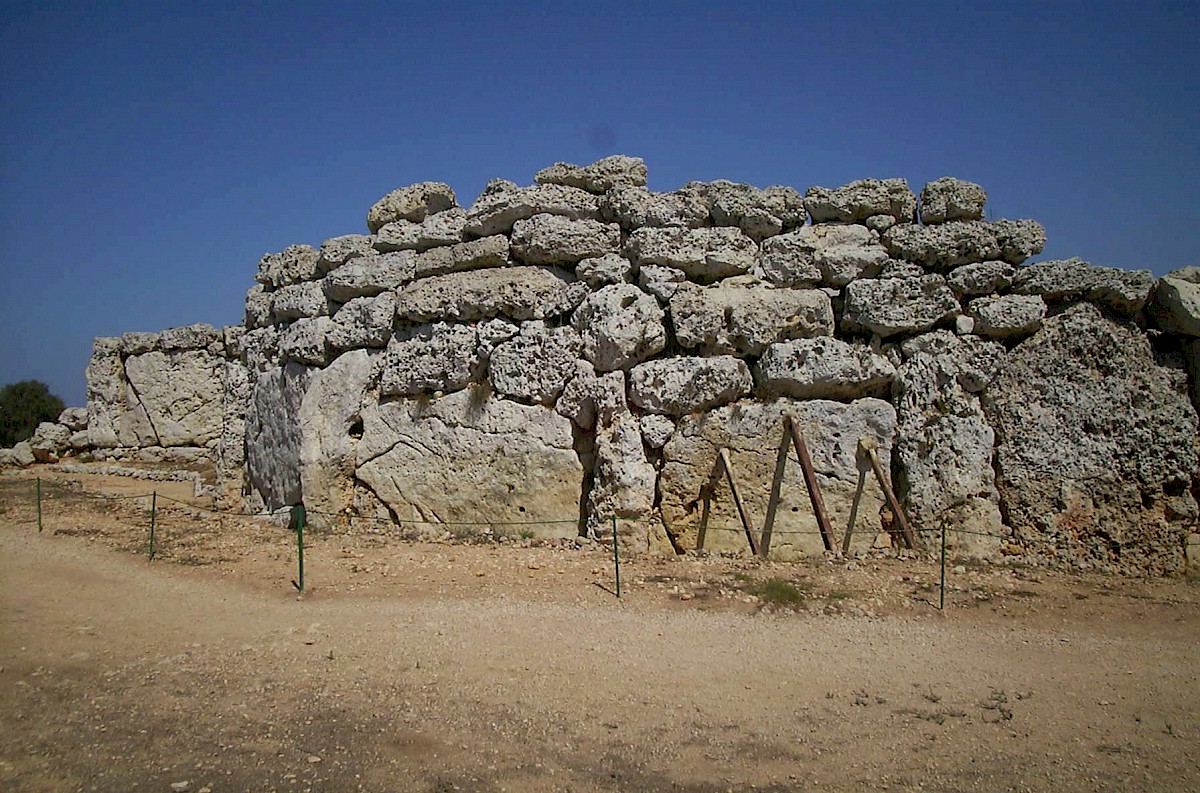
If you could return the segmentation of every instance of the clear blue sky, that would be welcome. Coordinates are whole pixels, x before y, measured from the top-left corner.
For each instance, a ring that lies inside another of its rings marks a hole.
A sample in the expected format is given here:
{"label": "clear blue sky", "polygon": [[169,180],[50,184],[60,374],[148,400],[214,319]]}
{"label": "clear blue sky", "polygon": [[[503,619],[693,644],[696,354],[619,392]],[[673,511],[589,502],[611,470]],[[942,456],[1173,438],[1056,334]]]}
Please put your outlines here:
{"label": "clear blue sky", "polygon": [[950,174],[984,184],[993,217],[1032,217],[1046,224],[1049,240],[1043,259],[1077,255],[1097,264],[1164,271],[1200,260],[1200,17],[1196,3],[683,2],[437,3],[8,2],[0,8],[0,250],[0,384],[30,378],[44,380],[71,405],[84,403],[83,373],[93,336],[195,323],[236,324],[261,254],[364,229],[366,209],[396,186],[427,179],[450,182],[465,206],[492,176],[529,184],[535,170],[556,160],[584,163],[617,151],[646,158],[651,188],[667,190],[693,179],[727,178],[759,185],[835,186],[860,177],[905,177],[916,190],[928,179]]}

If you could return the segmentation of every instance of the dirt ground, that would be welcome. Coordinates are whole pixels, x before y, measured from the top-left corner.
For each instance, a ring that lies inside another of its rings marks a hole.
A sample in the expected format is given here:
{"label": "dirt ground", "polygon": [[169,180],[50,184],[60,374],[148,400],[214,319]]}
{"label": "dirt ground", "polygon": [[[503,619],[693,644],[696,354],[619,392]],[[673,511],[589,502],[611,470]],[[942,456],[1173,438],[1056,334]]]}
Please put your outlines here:
{"label": "dirt ground", "polygon": [[[622,558],[622,597],[615,597],[611,550],[595,544],[506,542],[412,542],[389,533],[309,534],[305,551],[305,593],[297,594],[295,536],[277,521],[215,515],[178,504],[195,502],[190,485],[39,471],[0,474],[0,791],[496,791],[1087,790],[1200,790],[1200,584],[1194,579],[1136,580],[1062,574],[1031,567],[953,563],[943,611],[938,609],[938,567],[931,559],[874,557],[783,564],[726,558]],[[149,491],[157,491],[155,560],[147,561]],[[43,477],[43,531],[38,533],[34,475]]]}

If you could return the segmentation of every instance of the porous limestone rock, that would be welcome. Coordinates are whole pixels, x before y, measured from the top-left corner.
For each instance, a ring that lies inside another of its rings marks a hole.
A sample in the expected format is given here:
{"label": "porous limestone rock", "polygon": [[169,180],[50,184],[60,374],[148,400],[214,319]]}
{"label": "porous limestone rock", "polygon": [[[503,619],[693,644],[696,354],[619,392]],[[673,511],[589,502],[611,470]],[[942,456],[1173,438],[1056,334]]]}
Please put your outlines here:
{"label": "porous limestone rock", "polygon": [[901,346],[904,360],[923,354],[944,359],[939,365],[943,371],[953,371],[958,384],[969,393],[979,393],[994,379],[1008,352],[1002,344],[971,335],[959,336],[947,330],[936,330],[904,340]]}
{"label": "porous limestone rock", "polygon": [[29,441],[20,441],[8,450],[0,450],[0,466],[10,465],[16,467],[27,467],[35,464],[37,460]]}
{"label": "porous limestone rock", "polygon": [[271,289],[320,278],[321,270],[318,264],[319,254],[317,250],[307,245],[290,245],[279,252],[266,254],[260,259],[255,279],[259,283]]}
{"label": "porous limestone rock", "polygon": [[510,233],[516,221],[526,219],[538,214],[552,214],[576,220],[599,219],[597,196],[580,189],[562,185],[547,184],[524,188],[514,188],[482,193],[467,211],[467,220],[464,231],[467,236],[479,237]]}
{"label": "porous limestone rock", "polygon": [[675,421],[667,415],[651,413],[646,413],[639,418],[643,440],[651,449],[661,449],[669,440],[675,429]]}
{"label": "porous limestone rock", "polygon": [[272,324],[271,308],[272,304],[272,294],[266,291],[264,285],[255,283],[246,293],[244,304],[244,317],[243,321],[246,328],[253,329],[264,327]]}
{"label": "porous limestone rock", "polygon": [[909,188],[906,180],[898,178],[880,180],[872,179],[856,180],[834,189],[817,186],[811,187],[804,193],[803,204],[814,224],[827,222],[850,223],[862,221],[873,216],[886,215],[893,217],[901,224],[911,223],[916,209],[916,197]]}
{"label": "porous limestone rock", "polygon": [[521,266],[449,274],[422,279],[406,285],[397,292],[397,316],[415,322],[446,320],[469,321],[501,316],[516,320],[545,319],[562,315],[574,309],[588,293],[587,285],[575,279],[572,274],[549,267]]}
{"label": "porous limestone rock", "polygon": [[745,362],[732,356],[724,355],[711,357],[679,357],[652,360],[634,367],[630,373],[629,399],[634,405],[648,412],[681,415],[703,410],[731,402],[750,393],[753,383],[750,371]]}
{"label": "porous limestone rock", "polygon": [[900,333],[912,333],[928,329],[941,321],[955,316],[960,312],[961,306],[941,275],[931,274],[918,278],[896,278],[854,281],[847,286],[842,324],[843,329],[851,331],[864,329],[884,337]]}
{"label": "porous limestone rock", "polygon": [[630,235],[626,245],[626,252],[630,259],[639,265],[658,265],[672,267],[682,271],[691,279],[706,283],[747,272],[754,263],[758,250],[754,242],[739,229],[727,227],[693,229],[672,227],[638,229]]}
{"label": "porous limestone rock", "polygon": [[985,221],[954,221],[936,225],[924,226],[909,224],[894,226],[883,234],[883,241],[889,253],[894,257],[918,263],[926,267],[942,271],[967,264],[1002,259],[1002,249],[994,225]]}
{"label": "porous limestone rock", "polygon": [[335,327],[333,320],[325,316],[298,320],[283,328],[280,335],[279,348],[282,356],[294,361],[323,367],[329,358],[328,339]]}
{"label": "porous limestone rock", "polygon": [[1183,541],[1191,520],[1172,505],[1184,499],[1197,468],[1197,415],[1187,398],[1171,386],[1172,376],[1157,365],[1148,340],[1134,329],[1106,320],[1095,307],[1084,302],[1046,320],[1039,332],[1016,347],[983,395],[984,411],[996,433],[997,483],[1006,520],[1024,550],[1079,567],[1159,574],[1183,569]]}
{"label": "porous limestone rock", "polygon": [[[677,548],[693,548],[703,505],[702,493],[720,449],[728,449],[735,479],[752,525],[756,530],[762,526],[772,485],[785,413],[794,416],[808,448],[832,525],[840,528],[847,524],[858,475],[857,447],[860,437],[873,439],[883,460],[889,460],[896,416],[892,406],[879,399],[865,398],[848,404],[823,400],[745,400],[681,418],[671,439],[665,444],[659,486],[663,522]],[[823,547],[799,466],[793,458],[785,467],[771,556],[784,558],[797,552],[818,553]],[[726,483],[720,479],[714,491],[705,548],[749,550]],[[879,529],[878,514],[881,498],[873,487],[865,490],[855,532],[860,539],[873,539]]]}
{"label": "porous limestone rock", "polygon": [[531,218],[515,221],[512,232],[512,250],[515,257],[528,264],[561,265],[572,265],[583,259],[615,253],[621,248],[621,228],[615,224],[607,224],[594,220],[574,220],[553,214],[537,214]]}
{"label": "porous limestone rock", "polygon": [[246,332],[246,327],[239,325],[228,325],[221,328],[222,343],[225,357],[231,359],[237,359],[241,357],[243,339]]}
{"label": "porous limestone rock", "polygon": [[762,251],[756,264],[755,274],[779,286],[805,286],[820,283],[840,287],[855,279],[875,277],[889,258],[886,250],[879,242],[879,234],[864,226],[824,223],[801,228],[791,233],[769,238],[763,242]]}
{"label": "porous limestone rock", "polygon": [[625,282],[629,279],[633,271],[633,265],[629,260],[617,254],[607,254],[599,257],[587,258],[580,261],[575,268],[575,273],[578,278],[586,283],[591,289],[598,289],[609,284],[617,284]]}
{"label": "porous limestone rock", "polygon": [[320,272],[326,273],[340,266],[352,259],[375,254],[374,246],[375,238],[370,235],[354,234],[348,234],[331,238],[324,241],[319,248],[317,266]]}
{"label": "porous limestone rock", "polygon": [[548,327],[542,320],[523,323],[517,335],[495,347],[491,354],[489,366],[489,380],[497,393],[522,400],[552,405],[562,391],[570,377],[574,375],[582,343],[577,331],[570,327]]}
{"label": "porous limestone rock", "polygon": [[86,429],[88,421],[87,407],[68,407],[61,412],[57,419],[57,423],[64,425],[73,432],[75,432]]}
{"label": "porous limestone rock", "polygon": [[947,283],[956,294],[962,296],[972,296],[993,294],[1010,286],[1016,271],[1016,267],[1005,262],[996,260],[980,262],[964,265],[950,271],[947,277]]}
{"label": "porous limestone rock", "polygon": [[386,224],[401,220],[420,223],[429,215],[453,208],[457,205],[454,193],[450,186],[441,182],[421,182],[394,190],[384,196],[371,207],[367,215],[367,226],[373,234]]}
{"label": "porous limestone rock", "polygon": [[380,390],[383,395],[413,396],[426,392],[450,392],[462,389],[469,383],[480,378],[483,361],[480,354],[476,329],[465,324],[436,323],[413,328],[397,334],[388,345],[382,368]]}
{"label": "porous limestone rock", "polygon": [[293,362],[261,372],[256,378],[246,416],[246,464],[248,481],[261,497],[266,508],[272,509],[300,503],[302,499],[300,452],[303,429],[297,419],[307,389],[318,369]]}
{"label": "porous limestone rock", "polygon": [[485,388],[475,387],[432,400],[403,400],[365,407],[362,413],[364,429],[356,454],[356,478],[370,489],[402,524],[408,521],[451,522],[530,522],[522,526],[540,536],[574,537],[577,533],[584,470],[574,449],[571,421],[542,405],[526,405],[488,395]]}
{"label": "porous limestone rock", "polygon": [[311,281],[283,287],[272,293],[272,321],[276,324],[291,320],[329,315],[331,310],[322,281]]}
{"label": "porous limestone rock", "polygon": [[1200,337],[1200,283],[1189,281],[1175,277],[1167,276],[1158,280],[1149,310],[1158,327],[1170,333],[1191,337]]}
{"label": "porous limestone rock", "polygon": [[664,193],[653,192],[641,187],[629,187],[611,191],[600,199],[599,210],[603,219],[617,223],[628,232],[643,227],[683,227],[696,228],[708,225],[710,218],[710,207],[706,196],[700,191],[687,189]]}
{"label": "porous limestone rock", "polygon": [[608,420],[597,425],[595,435],[595,461],[593,485],[588,497],[587,520],[588,533],[594,537],[598,528],[607,528],[612,518],[640,520],[648,518],[653,510],[658,473],[646,457],[640,425],[637,418],[627,409],[618,411]]}
{"label": "porous limestone rock", "polygon": [[983,209],[987,196],[983,187],[975,183],[952,177],[942,177],[927,183],[922,189],[920,195],[920,217],[923,224],[935,224],[958,220],[980,220],[983,216]]}
{"label": "porous limestone rock", "polygon": [[642,265],[638,270],[638,283],[640,288],[656,297],[662,303],[668,303],[675,293],[679,285],[687,281],[687,276],[683,271],[675,268],[657,265]]}
{"label": "porous limestone rock", "polygon": [[886,396],[896,369],[888,358],[859,343],[851,344],[830,336],[775,343],[769,346],[758,363],[761,388],[769,395],[811,399],[851,400],[867,396]]}
{"label": "porous limestone rock", "polygon": [[1044,227],[1036,221],[1027,219],[1015,220],[1000,219],[992,222],[1001,252],[1000,259],[1011,264],[1021,264],[1031,256],[1041,252],[1046,242],[1046,233]]}
{"label": "porous limestone rock", "polygon": [[832,334],[834,318],[830,296],[819,290],[778,289],[751,279],[730,279],[720,284],[704,287],[689,283],[681,284],[670,301],[670,311],[677,341],[683,348],[696,350],[705,355],[733,353],[754,356],[761,355],[769,344],[779,341]]}
{"label": "porous limestone rock", "polygon": [[456,244],[463,241],[466,222],[466,211],[456,207],[427,216],[420,224],[405,220],[399,220],[385,225],[379,229],[375,236],[373,245],[375,250],[382,252],[405,250],[414,250],[420,252],[436,247]]}
{"label": "porous limestone rock", "polygon": [[456,272],[508,266],[510,243],[508,238],[502,235],[491,236],[443,247],[433,248],[417,255],[414,265],[414,279]]}
{"label": "porous limestone rock", "polygon": [[370,297],[398,287],[414,278],[416,255],[413,251],[397,251],[357,258],[330,272],[322,281],[325,294],[332,300],[344,303],[358,297]]}
{"label": "porous limestone rock", "polygon": [[189,325],[165,329],[159,333],[159,341],[158,348],[165,352],[169,352],[181,350],[205,350],[211,354],[221,356],[225,354],[223,336],[223,332],[208,323],[194,323]]}
{"label": "porous limestone rock", "polygon": [[88,430],[90,445],[99,448],[113,448],[119,446],[118,423],[124,402],[124,373],[120,353],[120,339],[115,337],[98,337],[93,340],[93,349],[85,373],[88,414]]}
{"label": "porous limestone rock", "polygon": [[803,226],[807,217],[802,196],[792,188],[783,186],[771,186],[761,190],[750,185],[723,180],[716,180],[703,186],[708,198],[712,220],[718,226],[731,226],[740,228],[748,237],[759,242],[768,237]]}
{"label": "porous limestone rock", "polygon": [[217,491],[217,506],[221,509],[241,509],[245,506],[242,501],[243,484],[245,480],[246,418],[252,392],[249,369],[239,361],[225,361],[221,370],[222,384],[222,417],[221,432],[214,456]]}
{"label": "porous limestone rock", "polygon": [[873,215],[867,218],[863,223],[866,227],[874,231],[881,233],[892,227],[898,222],[896,218],[890,215],[881,214],[879,215]]}
{"label": "porous limestone rock", "polygon": [[982,336],[999,339],[1018,338],[1030,335],[1039,328],[1046,314],[1047,307],[1044,300],[1036,295],[1011,294],[991,297],[981,297],[971,301],[968,308],[970,316],[974,319],[973,331]]}
{"label": "porous limestone rock", "polygon": [[392,336],[393,321],[395,316],[395,295],[390,291],[376,296],[354,298],[342,305],[333,316],[333,323],[328,332],[327,341],[333,349],[342,350],[363,347],[384,347]]}
{"label": "porous limestone rock", "polygon": [[125,359],[123,366],[126,394],[118,428],[118,438],[121,446],[204,446],[214,443],[220,436],[222,416],[221,397],[222,393],[221,378],[224,360],[201,350],[169,352],[153,351]]}
{"label": "porous limestone rock", "polygon": [[1093,266],[1077,257],[1065,260],[1050,260],[1036,263],[1019,269],[1014,277],[1011,290],[1015,294],[1041,296],[1048,301],[1057,301],[1082,299],[1099,304],[1119,313],[1131,316],[1141,311],[1155,286],[1156,280],[1148,270],[1131,271]]}
{"label": "porous limestone rock", "polygon": [[242,359],[245,363],[248,370],[253,373],[261,372],[278,365],[280,361],[279,348],[280,333],[278,328],[274,326],[268,326],[263,328],[247,331],[243,338],[242,349]]}
{"label": "porous limestone rock", "polygon": [[555,406],[556,412],[570,419],[583,430],[592,430],[597,420],[606,421],[619,410],[626,408],[625,373],[619,370],[598,375],[592,365],[584,360],[576,360],[574,373],[568,381]]}
{"label": "porous limestone rock", "polygon": [[69,441],[72,433],[70,429],[63,425],[53,422],[41,422],[37,426],[32,437],[29,441],[29,445],[36,460],[43,463],[53,463],[59,461],[59,456],[69,448]]}
{"label": "porous limestone rock", "polygon": [[135,332],[125,332],[120,338],[120,352],[122,356],[137,355],[159,349],[159,334],[151,332]]}
{"label": "porous limestone rock", "polygon": [[535,172],[534,179],[536,183],[562,185],[582,189],[592,193],[601,194],[607,191],[627,187],[640,187],[646,185],[647,171],[643,159],[621,155],[611,155],[583,167],[561,161]]}
{"label": "porous limestone rock", "polygon": [[583,300],[572,316],[572,324],[579,332],[582,339],[582,355],[601,372],[628,368],[662,351],[666,345],[667,333],[664,323],[664,313],[655,298],[631,284],[622,283],[603,287]]}

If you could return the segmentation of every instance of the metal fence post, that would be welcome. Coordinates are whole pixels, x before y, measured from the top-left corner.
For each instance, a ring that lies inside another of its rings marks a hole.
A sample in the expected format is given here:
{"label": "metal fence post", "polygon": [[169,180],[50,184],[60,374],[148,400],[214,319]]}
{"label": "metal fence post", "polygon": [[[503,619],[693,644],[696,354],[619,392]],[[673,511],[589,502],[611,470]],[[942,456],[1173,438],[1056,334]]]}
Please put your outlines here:
{"label": "metal fence post", "polygon": [[292,520],[297,536],[298,570],[298,579],[292,583],[300,593],[304,593],[304,557],[303,534],[305,519],[305,509],[301,503],[292,507]]}
{"label": "metal fence post", "polygon": [[939,595],[939,610],[944,610],[945,596],[946,560],[946,525],[943,520],[941,528],[941,565]]}
{"label": "metal fence post", "polygon": [[156,518],[156,507],[157,493],[153,490],[151,498],[150,526],[148,556],[148,561],[152,561],[155,554],[155,540]]}
{"label": "metal fence post", "polygon": [[42,506],[42,495],[41,480],[39,476],[36,480],[36,493],[37,515],[37,520],[38,532],[41,533],[43,529]]}
{"label": "metal fence post", "polygon": [[616,597],[620,598],[621,594],[620,571],[617,526],[617,520],[614,514],[611,519],[613,543],[613,551],[615,578],[615,587]]}

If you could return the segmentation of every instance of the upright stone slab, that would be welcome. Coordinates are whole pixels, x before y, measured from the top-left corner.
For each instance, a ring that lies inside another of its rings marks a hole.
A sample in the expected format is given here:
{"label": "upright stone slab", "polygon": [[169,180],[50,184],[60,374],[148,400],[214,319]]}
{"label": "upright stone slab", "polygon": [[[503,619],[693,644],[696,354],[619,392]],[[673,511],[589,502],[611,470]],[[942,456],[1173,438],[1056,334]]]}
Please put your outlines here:
{"label": "upright stone slab", "polygon": [[289,363],[263,372],[256,378],[246,419],[247,474],[250,484],[259,493],[268,510],[301,503],[300,453],[302,429],[298,421],[299,411],[308,388],[318,369],[297,363]]}

